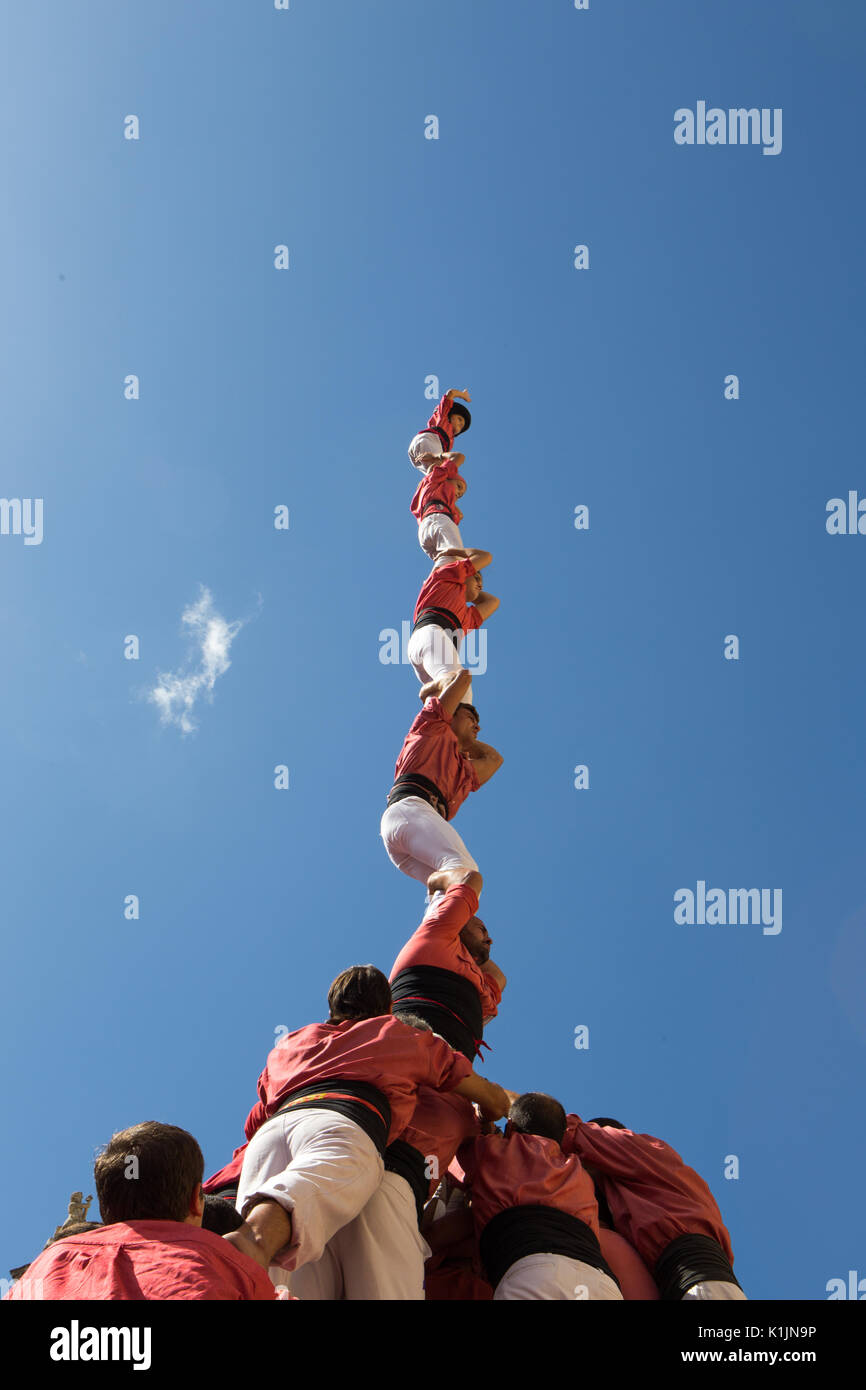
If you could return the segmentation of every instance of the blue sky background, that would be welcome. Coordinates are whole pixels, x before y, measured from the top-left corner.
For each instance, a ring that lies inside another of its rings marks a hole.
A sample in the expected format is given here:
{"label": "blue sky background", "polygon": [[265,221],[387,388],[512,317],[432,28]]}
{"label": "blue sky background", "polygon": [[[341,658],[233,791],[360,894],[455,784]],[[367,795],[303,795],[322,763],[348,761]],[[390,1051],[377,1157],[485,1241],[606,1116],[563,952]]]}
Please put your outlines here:
{"label": "blue sky background", "polygon": [[[199,1137],[210,1172],[231,1155],[276,1030],[322,1018],[329,980],[353,960],[389,965],[422,914],[423,889],[390,866],[377,832],[396,754],[418,704],[412,670],[379,663],[379,632],[408,617],[427,568],[408,508],[415,481],[405,447],[429,414],[425,377],[472,391],[463,538],[495,552],[487,583],[503,604],[489,624],[488,672],[475,683],[484,737],[505,754],[503,771],[461,810],[457,825],[486,875],[481,910],[510,983],[484,1070],[513,1089],[547,1089],[586,1117],[603,1112],[669,1140],[710,1182],[732,1234],[738,1275],[751,1297],[821,1299],[829,1279],[866,1269],[861,1193],[864,1151],[863,569],[866,537],[826,534],[826,500],[866,486],[862,449],[862,92],[866,13],[855,3],[731,0],[725,6],[593,0],[587,13],[557,2],[295,0],[285,13],[266,0],[48,3],[2,15],[0,274],[2,495],[44,498],[44,542],[2,535],[3,1112],[3,1271],[32,1257],[64,1215],[70,1190],[92,1191],[92,1156],[114,1131],[150,1117],[184,1125]],[[179,620],[203,584],[228,622],[247,618],[194,735],[161,724],[145,693],[188,655]],[[697,104],[783,108],[783,149],[675,146],[673,111]],[[676,925],[672,894],[697,884],[783,889],[783,930]],[[741,399],[723,399],[725,374],[739,374]],[[126,374],[140,375],[141,400],[124,400]],[[722,658],[727,633],[740,636],[740,661]],[[573,529],[576,504],[590,505],[590,530]],[[274,765],[290,767],[290,790],[273,789]],[[140,637],[140,661],[123,659],[125,635]],[[575,244],[590,246],[590,269],[573,269]],[[573,789],[575,764],[590,766],[590,789]],[[140,116],[141,139],[122,138],[127,114]],[[290,506],[290,530],[272,528],[277,504]],[[128,893],[140,895],[140,920],[123,918]],[[272,267],[278,243],[290,247],[290,270]],[[426,115],[439,115],[439,141],[423,138]],[[727,1154],[740,1157],[740,1179],[723,1178]],[[588,1051],[572,1045],[578,1024],[590,1027]]]}

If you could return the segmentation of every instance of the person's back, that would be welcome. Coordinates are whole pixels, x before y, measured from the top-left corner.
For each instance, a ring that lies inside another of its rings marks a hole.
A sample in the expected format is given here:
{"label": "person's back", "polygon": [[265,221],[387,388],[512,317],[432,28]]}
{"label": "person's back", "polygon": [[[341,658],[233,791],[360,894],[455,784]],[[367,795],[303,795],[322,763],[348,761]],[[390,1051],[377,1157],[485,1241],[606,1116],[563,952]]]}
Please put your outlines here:
{"label": "person's back", "polygon": [[113,1223],[89,1233],[58,1240],[38,1257],[8,1295],[11,1300],[35,1297],[49,1301],[273,1300],[276,1290],[263,1270],[251,1259],[231,1247],[222,1237],[202,1228],[177,1221],[145,1220]]}

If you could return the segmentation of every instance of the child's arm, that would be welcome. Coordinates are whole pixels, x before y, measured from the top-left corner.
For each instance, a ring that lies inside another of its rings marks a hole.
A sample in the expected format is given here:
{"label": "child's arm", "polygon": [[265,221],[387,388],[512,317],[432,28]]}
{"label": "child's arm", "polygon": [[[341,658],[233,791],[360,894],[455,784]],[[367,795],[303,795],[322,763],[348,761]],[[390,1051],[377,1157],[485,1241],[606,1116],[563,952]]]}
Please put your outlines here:
{"label": "child's arm", "polygon": [[474,606],[485,620],[493,613],[497,610],[500,604],[498,597],[492,595],[482,591],[474,601]]}

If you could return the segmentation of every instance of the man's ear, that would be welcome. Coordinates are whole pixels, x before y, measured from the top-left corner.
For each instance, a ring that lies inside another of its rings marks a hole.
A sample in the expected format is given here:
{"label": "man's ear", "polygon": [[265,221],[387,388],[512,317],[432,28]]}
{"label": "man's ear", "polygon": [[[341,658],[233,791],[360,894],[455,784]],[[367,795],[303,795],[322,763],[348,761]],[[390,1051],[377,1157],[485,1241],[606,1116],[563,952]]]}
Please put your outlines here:
{"label": "man's ear", "polygon": [[190,1217],[198,1218],[200,1223],[204,1210],[204,1194],[201,1184],[196,1184],[191,1195],[188,1213]]}

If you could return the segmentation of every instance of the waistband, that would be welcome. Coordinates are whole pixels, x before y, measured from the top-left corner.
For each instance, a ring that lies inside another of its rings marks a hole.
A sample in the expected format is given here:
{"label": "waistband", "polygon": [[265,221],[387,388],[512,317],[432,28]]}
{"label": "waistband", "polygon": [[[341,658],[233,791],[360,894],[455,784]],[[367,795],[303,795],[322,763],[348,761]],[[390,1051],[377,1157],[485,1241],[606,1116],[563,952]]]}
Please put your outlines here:
{"label": "waistband", "polygon": [[733,1272],[732,1266],[720,1244],[713,1238],[698,1234],[688,1233],[672,1240],[661,1253],[655,1265],[654,1275],[662,1300],[679,1301],[688,1288],[695,1284],[710,1280],[729,1282],[741,1287]]}
{"label": "waistband", "polygon": [[391,1107],[386,1095],[373,1085],[361,1081],[330,1077],[316,1083],[299,1088],[283,1101],[270,1118],[288,1111],[306,1108],[319,1108],[332,1110],[355,1122],[374,1143],[380,1155],[384,1153],[391,1121]]}
{"label": "waistband", "polygon": [[418,518],[419,521],[424,519],[428,514],[435,513],[440,513],[445,514],[453,521],[457,524],[457,519],[454,514],[455,507],[444,498],[434,498],[426,502]]}
{"label": "waistband", "polygon": [[438,814],[447,820],[448,813],[447,801],[435,783],[421,774],[413,773],[398,777],[387,796],[387,805],[390,806],[403,799],[415,796],[427,801]]}
{"label": "waistband", "polygon": [[404,1179],[409,1185],[414,1198],[419,1226],[424,1207],[429,1194],[430,1181],[427,1175],[427,1167],[424,1155],[413,1146],[399,1139],[390,1143],[383,1154],[385,1170],[395,1173]]}
{"label": "waistband", "polygon": [[480,1238],[480,1254],[489,1282],[495,1287],[515,1262],[529,1255],[540,1253],[559,1254],[580,1261],[600,1270],[617,1282],[612,1270],[603,1258],[598,1240],[591,1228],[579,1218],[549,1206],[534,1204],[512,1207],[500,1212],[485,1226]]}
{"label": "waistband", "polygon": [[462,632],[462,624],[455,614],[449,610],[437,607],[427,607],[419,611],[413,623],[412,632],[424,626],[435,625],[449,630],[453,633]]}

